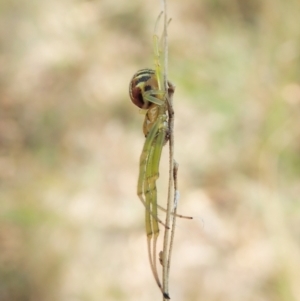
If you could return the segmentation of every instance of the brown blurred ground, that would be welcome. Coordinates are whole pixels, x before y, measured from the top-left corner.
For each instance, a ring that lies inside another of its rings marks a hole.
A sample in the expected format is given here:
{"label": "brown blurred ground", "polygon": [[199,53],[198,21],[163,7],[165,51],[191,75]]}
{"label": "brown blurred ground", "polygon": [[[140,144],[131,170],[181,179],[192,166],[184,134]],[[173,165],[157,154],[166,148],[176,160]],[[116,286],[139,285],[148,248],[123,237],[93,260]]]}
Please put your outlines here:
{"label": "brown blurred ground", "polygon": [[[138,69],[151,66],[153,59],[151,42],[154,24],[160,9],[160,1],[57,1],[17,1],[1,0],[0,6],[0,301],[162,300],[153,280],[147,260],[144,227],[144,209],[135,196],[139,157],[144,140],[142,133],[143,117],[129,101],[128,84],[133,73]],[[197,217],[193,222],[179,220],[171,272],[170,289],[172,300],[239,301],[281,301],[300,300],[300,204],[300,117],[300,32],[299,19],[300,3],[296,1],[204,0],[169,1],[169,13],[173,20],[169,28],[169,77],[177,87],[175,96],[176,124],[176,158],[179,163],[180,212]],[[160,184],[160,203],[164,204],[167,165],[163,161]]]}

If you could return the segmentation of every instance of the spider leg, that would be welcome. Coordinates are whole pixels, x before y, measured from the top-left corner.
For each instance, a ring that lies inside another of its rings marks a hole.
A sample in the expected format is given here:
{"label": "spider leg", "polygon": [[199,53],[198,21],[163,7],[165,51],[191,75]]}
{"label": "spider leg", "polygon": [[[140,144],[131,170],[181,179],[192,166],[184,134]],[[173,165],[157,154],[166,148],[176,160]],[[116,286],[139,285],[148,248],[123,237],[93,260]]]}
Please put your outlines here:
{"label": "spider leg", "polygon": [[148,256],[152,273],[159,288],[162,292],[162,286],[158,275],[156,261],[156,251],[157,239],[159,235],[159,228],[158,223],[156,218],[153,218],[152,214],[157,216],[157,206],[154,205],[157,199],[157,191],[155,183],[154,184],[150,181],[153,165],[152,166],[153,153],[156,146],[154,141],[153,145],[152,145],[150,150],[149,159],[146,170],[146,178],[144,182],[144,186],[146,203],[147,207],[151,208],[151,215],[148,210],[145,211],[145,219],[147,239],[147,246]]}
{"label": "spider leg", "polygon": [[156,95],[162,98],[164,97],[166,93],[165,91],[157,90],[148,90],[143,93],[143,97],[144,101],[146,101],[151,102],[160,106],[164,104],[165,102],[166,101],[159,98],[154,96],[155,95]]}
{"label": "spider leg", "polygon": [[140,159],[140,165],[138,183],[137,190],[137,194],[139,198],[145,207],[147,212],[159,223],[166,227],[166,226],[152,211],[149,202],[147,203],[144,198],[144,196],[146,192],[144,184],[146,180],[146,170],[147,168],[151,150],[151,148],[156,137],[159,127],[159,120],[157,120],[154,124],[147,136],[145,142],[142,153]]}
{"label": "spider leg", "polygon": [[[175,216],[180,218],[189,219],[193,219],[193,217],[189,216],[187,216],[176,213]],[[158,209],[159,209],[164,212],[167,212],[167,210],[163,207],[161,205],[157,204]],[[171,211],[171,215],[174,215],[173,211],[172,213]]]}
{"label": "spider leg", "polygon": [[[157,216],[157,194],[156,181],[159,176],[159,164],[164,143],[165,139],[167,123],[166,125],[166,116],[164,115],[159,117],[157,121],[160,124],[155,135],[155,138],[151,146],[149,157],[146,167],[146,178],[144,183],[144,187],[146,202],[147,206],[151,207],[151,211],[153,215]],[[156,258],[157,250],[157,240],[159,233],[159,227],[157,219],[155,218],[146,211],[146,227],[147,237],[148,253],[151,269],[157,284],[163,293],[161,282],[160,282],[157,270],[157,262]]]}

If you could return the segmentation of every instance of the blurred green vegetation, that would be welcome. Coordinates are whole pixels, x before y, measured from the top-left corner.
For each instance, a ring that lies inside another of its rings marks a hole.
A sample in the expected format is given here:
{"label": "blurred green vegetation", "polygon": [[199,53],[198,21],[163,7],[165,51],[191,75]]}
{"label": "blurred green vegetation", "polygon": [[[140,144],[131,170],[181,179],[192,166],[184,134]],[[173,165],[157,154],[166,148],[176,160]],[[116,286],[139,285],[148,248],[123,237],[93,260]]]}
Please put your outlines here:
{"label": "blurred green vegetation", "polygon": [[[0,6],[0,301],[91,300],[152,300],[160,297],[150,274],[144,247],[143,210],[135,195],[139,155],[143,144],[142,117],[129,101],[128,84],[133,72],[153,64],[152,41],[153,27],[161,5],[150,1],[40,1],[34,0],[22,2],[2,0]],[[180,165],[181,209],[191,215],[201,216],[204,225],[180,223],[174,252],[173,300],[269,300],[288,301],[300,299],[299,281],[300,277],[300,207],[299,203],[300,183],[300,52],[299,1],[241,0],[169,0],[169,14],[173,19],[169,27],[169,77],[176,86],[176,157]]]}

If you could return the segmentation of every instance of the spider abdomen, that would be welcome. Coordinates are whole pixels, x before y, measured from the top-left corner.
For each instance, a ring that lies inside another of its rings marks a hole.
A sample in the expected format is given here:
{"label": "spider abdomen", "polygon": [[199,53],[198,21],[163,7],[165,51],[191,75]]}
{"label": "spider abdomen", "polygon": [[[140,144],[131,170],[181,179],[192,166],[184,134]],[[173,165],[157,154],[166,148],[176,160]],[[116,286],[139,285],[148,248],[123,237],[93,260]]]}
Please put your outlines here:
{"label": "spider abdomen", "polygon": [[137,106],[142,109],[149,109],[151,105],[151,102],[147,100],[143,96],[145,92],[150,91],[157,91],[158,87],[156,75],[155,71],[151,69],[142,69],[137,72],[134,75],[130,82],[129,91],[130,97],[132,102]]}

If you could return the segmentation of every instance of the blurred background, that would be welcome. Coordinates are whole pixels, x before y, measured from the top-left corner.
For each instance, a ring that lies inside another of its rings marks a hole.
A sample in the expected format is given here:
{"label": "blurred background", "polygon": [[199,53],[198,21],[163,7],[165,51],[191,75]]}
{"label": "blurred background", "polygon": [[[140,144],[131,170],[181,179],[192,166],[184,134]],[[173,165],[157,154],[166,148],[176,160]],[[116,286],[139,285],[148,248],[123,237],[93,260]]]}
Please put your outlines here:
{"label": "blurred background", "polygon": [[[153,66],[152,38],[155,21],[161,9],[161,1],[131,0],[66,1],[0,0],[0,301],[29,301],[162,300],[151,273],[146,252],[146,237],[144,227],[144,209],[136,195],[139,158],[144,142],[142,131],[143,115],[129,101],[128,86],[132,75],[139,69]],[[170,293],[172,300],[285,301],[300,300],[300,179],[300,29],[299,22],[300,2],[295,0],[169,0],[169,16],[173,19],[169,27],[169,78],[175,85],[175,157],[179,164],[180,213],[195,216],[194,221],[178,220],[170,279]],[[167,147],[164,148],[159,184],[159,203],[165,206],[167,183]]]}

